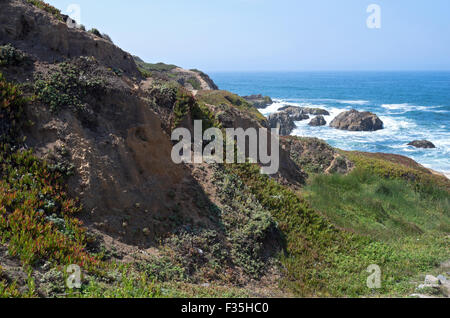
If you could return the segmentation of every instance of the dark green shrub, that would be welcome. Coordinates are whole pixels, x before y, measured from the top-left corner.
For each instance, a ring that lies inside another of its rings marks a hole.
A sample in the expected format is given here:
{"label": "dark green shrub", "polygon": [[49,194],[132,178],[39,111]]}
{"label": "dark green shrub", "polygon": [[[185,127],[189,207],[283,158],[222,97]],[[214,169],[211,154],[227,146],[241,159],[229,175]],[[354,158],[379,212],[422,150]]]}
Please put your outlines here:
{"label": "dark green shrub", "polygon": [[22,114],[23,116],[24,107],[27,101],[23,96],[17,85],[7,82],[2,73],[0,73],[0,141],[3,142],[13,143],[19,131]]}
{"label": "dark green shrub", "polygon": [[0,66],[15,65],[19,65],[24,61],[26,57],[24,53],[17,49],[13,46],[10,44],[6,44],[8,45],[0,46]]}
{"label": "dark green shrub", "polygon": [[102,36],[99,30],[95,28],[93,28],[88,31],[89,32],[101,38],[102,38]]}
{"label": "dark green shrub", "polygon": [[40,79],[35,82],[35,92],[38,99],[49,106],[52,112],[56,112],[63,108],[68,107],[74,111],[83,111],[86,107],[84,100],[89,93],[93,94],[103,92],[105,88],[105,84],[103,80],[97,77],[93,77],[86,74],[74,65],[67,63],[61,63],[58,70],[45,79]]}

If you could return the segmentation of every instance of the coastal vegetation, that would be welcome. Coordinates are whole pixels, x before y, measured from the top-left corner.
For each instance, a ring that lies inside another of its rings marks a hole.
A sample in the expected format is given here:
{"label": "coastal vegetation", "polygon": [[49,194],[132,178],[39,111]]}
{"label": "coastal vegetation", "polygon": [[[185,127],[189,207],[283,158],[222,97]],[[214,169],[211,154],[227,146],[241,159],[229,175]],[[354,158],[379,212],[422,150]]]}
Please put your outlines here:
{"label": "coastal vegetation", "polygon": [[[53,62],[43,59],[33,44],[17,49],[13,43],[0,47],[0,250],[0,297],[384,297],[407,297],[415,291],[418,279],[450,258],[450,180],[402,156],[337,150],[320,139],[300,137],[282,137],[284,171],[276,176],[262,175],[258,163],[172,166],[170,132],[177,127],[191,128],[194,120],[202,120],[204,130],[213,127],[222,129],[240,121],[251,127],[269,127],[269,122],[250,101],[268,103],[271,99],[257,95],[247,99],[220,89],[202,71],[181,69],[174,65],[146,63],[135,56],[128,73],[120,69],[127,53],[106,43],[113,54],[100,55],[91,35],[80,33],[93,49],[84,56],[59,55]],[[67,265],[79,265],[83,272],[81,289],[66,287]],[[374,264],[382,269],[382,286],[377,290],[367,287],[368,267]],[[26,2],[57,16],[61,12],[39,0]],[[295,169],[301,171],[303,177],[294,184],[284,177]],[[98,118],[100,125],[82,125],[85,117]],[[35,66],[29,69],[22,64],[30,55]]]}

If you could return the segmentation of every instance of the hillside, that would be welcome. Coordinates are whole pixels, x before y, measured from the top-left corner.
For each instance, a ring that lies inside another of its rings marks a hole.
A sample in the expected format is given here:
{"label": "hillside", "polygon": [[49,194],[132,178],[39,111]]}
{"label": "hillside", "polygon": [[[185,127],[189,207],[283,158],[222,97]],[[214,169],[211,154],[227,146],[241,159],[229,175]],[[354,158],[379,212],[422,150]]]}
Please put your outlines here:
{"label": "hillside", "polygon": [[[258,164],[174,164],[171,158],[172,142],[169,137],[174,128],[184,127],[192,131],[193,120],[203,120],[204,126],[224,128],[268,127],[267,119],[241,96],[219,89],[207,75],[197,70],[186,70],[173,65],[147,63],[115,46],[112,42],[91,32],[68,28],[58,10],[37,0],[0,0],[0,135],[0,239],[0,297],[257,297],[328,296],[351,297],[407,296],[412,294],[424,274],[449,271],[438,266],[450,259],[450,180],[431,172],[408,158],[390,155],[349,152],[334,148],[317,139],[281,137],[279,173],[271,176],[261,175]],[[71,264],[81,265],[84,275],[81,289],[70,289],[65,285],[66,267]],[[383,288],[374,290],[366,287],[367,267],[377,263],[382,269]]]}

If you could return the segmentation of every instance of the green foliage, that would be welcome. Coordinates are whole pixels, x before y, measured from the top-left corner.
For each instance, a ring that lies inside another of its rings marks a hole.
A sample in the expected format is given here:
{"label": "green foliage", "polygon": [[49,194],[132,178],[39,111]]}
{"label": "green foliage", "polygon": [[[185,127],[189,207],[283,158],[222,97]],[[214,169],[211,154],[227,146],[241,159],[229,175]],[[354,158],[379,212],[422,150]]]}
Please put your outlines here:
{"label": "green foliage", "polygon": [[160,63],[153,64],[144,62],[143,60],[136,56],[133,56],[133,57],[138,68],[142,75],[147,78],[152,76],[152,72],[167,73],[171,71],[176,68],[178,67],[175,65]]}
{"label": "green foliage", "polygon": [[176,128],[183,120],[186,116],[191,110],[195,106],[196,102],[194,98],[191,93],[186,90],[182,88],[180,88],[177,93],[176,98],[176,102],[173,109],[174,120],[173,121],[173,127]]}
{"label": "green foliage", "polygon": [[207,104],[219,106],[220,105],[225,105],[232,108],[236,108],[245,113],[248,114],[255,119],[260,122],[266,121],[265,117],[254,107],[246,101],[241,97],[226,91],[216,90],[212,90],[208,91],[199,91],[196,96],[198,100],[199,104]]}
{"label": "green foliage", "polygon": [[17,49],[13,46],[11,44],[7,44],[3,46],[0,46],[0,66],[19,65],[25,60],[26,56],[23,52]]}
{"label": "green foliage", "polygon": [[[309,207],[307,203],[290,190],[278,184],[267,176],[260,175],[258,167],[253,165],[230,165],[230,172],[238,175],[265,209],[269,210],[285,236],[286,242],[286,255],[280,258],[286,272],[281,285],[298,295],[309,296],[349,296],[406,295],[414,291],[414,287],[410,282],[411,276],[433,268],[450,256],[448,235],[434,233],[410,236],[390,242],[382,242],[338,229]],[[382,270],[382,289],[372,290],[366,287],[367,267],[372,264],[378,264]]]}
{"label": "green foliage", "polygon": [[179,87],[179,85],[173,82],[155,81],[151,87],[147,90],[148,94],[149,101],[153,107],[160,107],[168,109],[172,109],[177,99],[177,95]]}
{"label": "green foliage", "polygon": [[3,244],[7,241],[10,255],[18,255],[24,264],[31,265],[39,260],[49,260],[64,264],[78,264],[83,267],[88,268],[98,264],[98,262],[84,250],[86,239],[85,231],[82,227],[82,223],[72,216],[80,211],[76,201],[69,199],[64,190],[62,179],[59,174],[50,172],[46,164],[41,162],[32,155],[31,151],[12,152],[7,145],[2,144],[0,156],[0,173],[2,177],[0,184],[0,236]]}
{"label": "green foliage", "polygon": [[102,38],[102,35],[98,29],[94,28],[93,28],[88,31],[88,32],[93,34],[97,36],[98,37]]}
{"label": "green foliage", "polygon": [[56,17],[59,20],[64,22],[64,20],[63,18],[60,10],[50,5],[43,1],[39,0],[27,0],[27,2],[49,13]]}
{"label": "green foliage", "polygon": [[[200,230],[191,232],[183,232],[177,235],[173,235],[164,242],[165,255],[171,259],[172,265],[170,271],[172,276],[177,280],[187,280],[193,282],[197,282],[201,281],[206,282],[219,279],[224,279],[224,270],[229,264],[229,253],[221,238],[220,234],[216,231],[212,230]],[[160,272],[157,276],[162,276]]]}
{"label": "green foliage", "polygon": [[57,112],[63,108],[68,107],[74,111],[79,111],[86,108],[85,98],[91,94],[98,95],[105,91],[105,83],[101,78],[89,75],[85,73],[77,67],[71,64],[63,62],[59,65],[57,71],[52,73],[47,79],[38,79],[35,83],[35,91],[38,99],[49,106],[52,112]]}
{"label": "green foliage", "polygon": [[194,90],[200,90],[201,88],[201,84],[199,80],[195,77],[191,77],[186,81],[190,84],[191,84]]}
{"label": "green foliage", "polygon": [[263,242],[271,241],[272,248],[276,250],[281,250],[281,240],[275,223],[269,211],[264,208],[236,175],[230,174],[226,174],[223,169],[216,167],[214,177],[214,181],[218,188],[218,193],[222,206],[220,216],[227,238],[231,245],[231,254],[233,263],[243,268],[245,273],[254,278],[260,277],[263,273],[266,266],[264,254],[267,248]]}
{"label": "green foliage", "polygon": [[80,294],[74,295],[74,296],[82,298],[150,298],[161,297],[161,287],[148,279],[146,274],[134,271],[130,266],[124,265],[120,265],[110,264],[110,270],[104,279],[90,279],[87,285],[83,285]]}
{"label": "green foliage", "polygon": [[305,190],[309,201],[315,209],[323,212],[335,224],[342,228],[351,229],[361,234],[368,235],[376,239],[391,240],[407,235],[416,235],[431,231],[450,233],[450,195],[443,196],[441,190],[434,193],[419,193],[407,181],[400,179],[386,179],[367,170],[357,168],[348,175],[318,175],[313,177]]}
{"label": "green foliage", "polygon": [[433,174],[427,169],[419,165],[410,159],[405,157],[386,154],[374,154],[358,152],[342,152],[358,167],[371,173],[385,178],[394,179],[402,179],[410,182],[419,192],[427,192],[431,194],[439,194],[441,196],[449,195],[450,191],[450,180],[444,176],[441,176]]}
{"label": "green foliage", "polygon": [[2,73],[0,73],[0,141],[3,142],[10,143],[14,142],[18,135],[21,126],[24,107],[27,103],[27,99],[23,97],[22,93],[18,87],[18,86],[8,82],[4,77]]}

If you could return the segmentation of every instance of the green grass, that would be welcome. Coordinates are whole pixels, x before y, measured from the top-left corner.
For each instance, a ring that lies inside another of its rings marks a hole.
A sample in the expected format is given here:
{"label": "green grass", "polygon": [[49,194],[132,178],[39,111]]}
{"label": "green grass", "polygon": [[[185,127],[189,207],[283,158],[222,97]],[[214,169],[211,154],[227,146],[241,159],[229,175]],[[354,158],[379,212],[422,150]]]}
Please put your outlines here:
{"label": "green grass", "polygon": [[217,90],[212,90],[208,91],[199,91],[196,96],[197,99],[200,104],[208,104],[217,106],[224,105],[229,106],[227,107],[235,108],[253,117],[256,121],[261,122],[266,121],[266,118],[254,107],[241,97],[235,94],[231,93],[227,91]]}
{"label": "green grass", "polygon": [[143,60],[136,56],[133,56],[134,59],[137,66],[141,73],[144,77],[150,77],[152,76],[152,72],[158,72],[167,73],[176,68],[178,67],[176,65],[166,64],[161,62],[152,64],[153,63],[147,63],[143,61]]}
{"label": "green grass", "polygon": [[407,181],[400,179],[385,179],[366,170],[358,168],[348,175],[317,175],[312,178],[305,189],[305,196],[313,208],[325,214],[333,223],[342,228],[350,229],[364,235],[368,235],[376,239],[391,240],[407,235],[419,235],[423,233],[435,231],[445,233],[450,233],[450,196],[441,190],[436,189],[432,192],[419,193]]}
{"label": "green grass", "polygon": [[[450,257],[448,234],[434,231],[422,234],[407,236],[388,242],[339,229],[315,210],[297,194],[282,186],[266,176],[260,175],[258,167],[249,165],[236,165],[230,167],[230,172],[238,175],[265,209],[269,210],[286,238],[286,254],[280,258],[286,272],[280,285],[301,296],[405,296],[414,291],[414,286],[410,281],[413,276],[438,266],[440,262]],[[382,269],[382,289],[372,290],[366,286],[366,280],[369,275],[366,270],[370,264],[377,264]]]}

